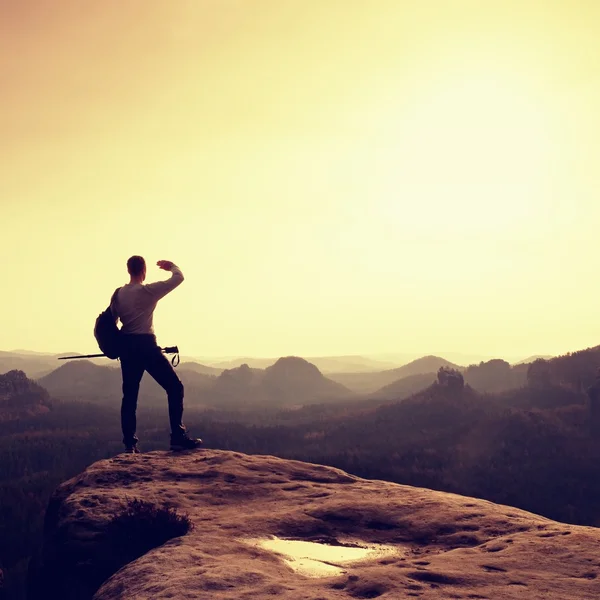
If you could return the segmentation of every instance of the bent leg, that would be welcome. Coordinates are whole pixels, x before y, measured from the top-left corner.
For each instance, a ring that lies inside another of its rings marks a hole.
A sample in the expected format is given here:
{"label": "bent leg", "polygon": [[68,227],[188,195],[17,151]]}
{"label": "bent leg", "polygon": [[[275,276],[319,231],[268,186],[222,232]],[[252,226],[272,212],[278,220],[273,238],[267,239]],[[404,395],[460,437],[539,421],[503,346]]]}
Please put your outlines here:
{"label": "bent leg", "polygon": [[144,372],[144,365],[133,357],[129,358],[121,357],[121,368],[123,380],[122,390],[123,394],[121,409],[121,421],[123,436],[123,442],[126,447],[131,447],[136,445],[138,441],[136,434],[136,414],[137,404],[140,382]]}
{"label": "bent leg", "polygon": [[182,436],[186,431],[182,421],[183,409],[184,387],[170,362],[158,348],[147,360],[146,367],[147,371],[166,392],[168,397],[169,414],[171,430],[171,434],[175,437]]}

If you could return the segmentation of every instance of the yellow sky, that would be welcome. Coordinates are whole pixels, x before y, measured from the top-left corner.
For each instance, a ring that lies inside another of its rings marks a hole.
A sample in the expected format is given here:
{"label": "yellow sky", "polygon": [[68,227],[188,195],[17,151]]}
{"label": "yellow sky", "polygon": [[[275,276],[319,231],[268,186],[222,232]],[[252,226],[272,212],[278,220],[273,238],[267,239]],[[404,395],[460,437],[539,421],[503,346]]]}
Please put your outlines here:
{"label": "yellow sky", "polygon": [[[0,303],[0,349],[95,351],[92,324],[116,287],[126,282],[125,261],[132,253],[177,262],[187,280],[159,305],[154,320],[160,344],[178,344],[184,354],[265,356],[450,351],[514,357],[574,350],[600,343],[600,263],[598,243],[600,164],[600,3],[593,0],[115,0],[0,0],[0,245],[4,259]],[[149,281],[162,277],[164,272],[149,268]]]}

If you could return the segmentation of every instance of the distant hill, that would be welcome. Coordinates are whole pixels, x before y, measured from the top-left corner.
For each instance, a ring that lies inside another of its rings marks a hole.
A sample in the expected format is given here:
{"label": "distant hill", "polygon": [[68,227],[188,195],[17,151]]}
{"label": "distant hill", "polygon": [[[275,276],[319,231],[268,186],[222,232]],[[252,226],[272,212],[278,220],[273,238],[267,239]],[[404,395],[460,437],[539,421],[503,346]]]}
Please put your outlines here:
{"label": "distant hill", "polygon": [[429,355],[415,360],[405,365],[386,372],[395,374],[398,378],[413,375],[436,372],[442,367],[454,368],[460,370],[461,367],[443,358],[437,356]]}
{"label": "distant hill", "polygon": [[508,362],[501,359],[494,359],[486,362],[482,362],[478,365],[470,365],[463,373],[466,383],[475,389],[480,392],[495,393],[518,388],[527,384],[527,364],[511,366]]}
{"label": "distant hill", "polygon": [[221,369],[222,371],[235,369],[245,365],[255,369],[264,369],[269,366],[270,366],[276,362],[277,358],[265,358],[243,357],[233,358],[209,363],[210,367]]}
{"label": "distant hill", "polygon": [[[496,393],[519,388],[527,384],[528,364],[511,366],[508,362],[501,359],[494,359],[477,365],[471,365],[465,369],[461,369],[465,382],[478,392],[487,393]],[[427,387],[436,379],[436,371],[432,373],[403,377],[373,393],[373,398],[402,399]]]}
{"label": "distant hill", "polygon": [[9,353],[25,355],[44,356],[55,356],[55,353],[47,352],[35,351],[24,349],[14,349],[10,351],[9,352]]}
{"label": "distant hill", "polygon": [[353,394],[350,390],[324,376],[315,365],[301,358],[295,357],[283,357],[265,369],[256,369],[246,365],[224,371],[217,379],[214,388],[216,405],[229,407],[236,406],[286,406],[301,405],[335,399],[352,398]]}
{"label": "distant hill", "polygon": [[[400,445],[407,445],[425,437],[429,440],[440,434],[447,436],[449,431],[460,431],[470,423],[474,423],[490,412],[495,413],[497,409],[484,401],[480,394],[468,386],[458,390],[447,390],[436,382],[432,382],[428,387],[412,395],[401,402],[377,407],[370,415],[364,414],[353,421],[354,427],[359,430],[363,424],[365,431],[369,431],[374,438],[381,436],[378,445],[383,446],[383,440],[394,432],[401,437]],[[348,427],[352,420],[347,421]],[[373,438],[371,443],[375,443]]]}
{"label": "distant hill", "polygon": [[533,363],[534,361],[539,359],[548,360],[552,359],[554,357],[551,355],[534,355],[514,363],[514,365],[520,365]]}
{"label": "distant hill", "polygon": [[184,369],[191,370],[201,374],[207,375],[211,375],[216,377],[222,373],[223,369],[217,367],[204,365],[195,361],[186,361],[182,360],[181,365],[180,363],[179,368]]}
{"label": "distant hill", "polygon": [[471,364],[477,364],[497,358],[501,358],[511,363],[521,360],[521,356],[508,356],[488,355],[466,352],[456,352],[451,350],[432,349],[436,351],[425,353],[415,353],[411,354],[399,353],[391,353],[369,354],[368,357],[378,360],[394,362],[396,367],[403,365],[422,356],[426,356],[430,355],[437,356],[441,356],[453,363],[463,366]]}
{"label": "distant hill", "polygon": [[443,358],[435,356],[424,356],[400,367],[377,372],[347,373],[331,373],[327,376],[333,380],[358,393],[372,393],[386,386],[406,377],[414,375],[421,375],[429,373],[436,373],[440,367],[446,367],[460,369],[463,368]]}
{"label": "distant hill", "polygon": [[[189,367],[187,363],[183,363],[175,370],[185,386],[186,396],[191,397],[191,395],[196,394],[203,390],[211,390],[216,380],[216,376],[207,374]],[[148,374],[144,376],[153,387],[161,394],[163,394],[162,388],[160,388]]]}
{"label": "distant hill", "polygon": [[[111,405],[120,404],[122,396],[122,382],[120,369],[112,366],[100,366],[85,359],[68,361],[49,374],[39,379],[38,383],[46,388],[51,395],[57,399],[69,401],[88,401]],[[215,378],[190,369],[178,367],[177,372],[185,387],[185,393],[188,407],[203,401],[204,391],[210,389],[214,384]],[[148,400],[162,403],[166,402],[165,393],[149,374],[145,372],[140,387],[140,401]]]}
{"label": "distant hill", "polygon": [[[224,371],[217,377],[203,373],[183,362],[176,370],[185,387],[186,407],[245,408],[256,406],[283,406],[301,405],[314,402],[353,397],[353,393],[322,375],[315,366],[300,358],[289,357],[280,359],[268,369],[252,369],[246,365]],[[113,367],[95,365],[89,360],[81,359],[66,363],[38,380],[54,398],[71,401],[90,401],[110,405],[119,404],[122,396],[120,370]],[[140,387],[140,402],[149,401],[153,403],[166,401],[163,389],[146,373]]]}
{"label": "distant hill", "polygon": [[[532,362],[512,365],[502,359],[496,359],[470,366],[462,371],[466,387],[474,392],[492,394],[486,400],[490,406],[519,408],[527,410],[536,409],[562,409],[573,406],[583,407],[587,404],[586,389],[596,381],[600,367],[600,346],[546,359],[538,358]],[[404,391],[403,385],[410,389],[413,379],[405,378],[383,388],[372,396],[402,399]],[[417,400],[421,393],[428,394],[427,387],[421,392],[412,397]],[[414,379],[414,386],[418,385],[420,380]]]}
{"label": "distant hill", "polygon": [[[378,371],[391,368],[395,366],[394,362],[377,360],[357,355],[342,356],[303,357],[306,361],[315,365],[322,373]],[[211,367],[223,370],[237,368],[245,364],[252,368],[266,369],[277,362],[279,358],[263,358],[240,357],[232,359],[210,363]]]}
{"label": "distant hill", "polygon": [[552,358],[548,360],[538,359],[528,365],[524,365],[527,369],[527,379],[530,386],[538,388],[560,387],[582,392],[596,381],[597,375],[600,368],[600,346],[594,347]]}
{"label": "distant hill", "polygon": [[264,369],[252,368],[245,363],[238,367],[224,370],[222,374],[217,378],[211,390],[211,405],[221,409],[232,410],[250,408],[269,403],[269,399],[262,387],[262,383],[264,375]]}
{"label": "distant hill", "polygon": [[346,387],[325,377],[315,365],[301,358],[291,356],[281,358],[273,365],[267,368],[264,373],[263,385],[269,396],[274,399],[282,399],[285,404],[305,404],[308,397],[313,400],[339,398],[347,398],[352,395]]}
{"label": "distant hill", "polygon": [[26,352],[21,353],[0,351],[0,374],[13,370],[18,370],[22,371],[30,378],[34,379],[42,376],[50,372],[58,366],[57,355],[32,353]]}
{"label": "distant hill", "polygon": [[430,386],[436,380],[437,374],[434,372],[421,374],[409,375],[383,387],[372,394],[372,398],[379,399],[402,400]]}
{"label": "distant hill", "polygon": [[62,400],[82,400],[89,401],[110,399],[115,402],[120,401],[121,391],[121,375],[120,370],[107,366],[99,366],[86,359],[67,361],[50,373],[36,380],[55,398]]}
{"label": "distant hill", "polygon": [[0,376],[0,422],[38,415],[49,411],[51,407],[50,398],[48,392],[38,384],[28,378],[23,371],[14,370]]}
{"label": "distant hill", "polygon": [[[30,379],[38,379],[48,374],[65,362],[59,361],[59,357],[78,355],[81,353],[75,352],[65,352],[57,354],[41,353],[25,351],[11,352],[0,351],[0,374],[12,370],[22,370]],[[95,364],[106,366],[115,366],[112,362],[105,358],[92,359]]]}

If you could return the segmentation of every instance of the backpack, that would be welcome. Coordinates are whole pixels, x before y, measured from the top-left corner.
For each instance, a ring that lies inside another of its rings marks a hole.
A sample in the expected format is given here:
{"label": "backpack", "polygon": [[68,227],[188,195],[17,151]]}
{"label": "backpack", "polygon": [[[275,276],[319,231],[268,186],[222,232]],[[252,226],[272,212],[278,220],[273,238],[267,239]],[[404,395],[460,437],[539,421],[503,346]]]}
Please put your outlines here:
{"label": "backpack", "polygon": [[113,303],[120,288],[118,288],[113,294],[108,308],[99,315],[96,320],[94,330],[94,335],[100,349],[108,358],[113,359],[119,358],[121,351],[120,331],[116,324],[116,320],[112,312],[111,306]]}

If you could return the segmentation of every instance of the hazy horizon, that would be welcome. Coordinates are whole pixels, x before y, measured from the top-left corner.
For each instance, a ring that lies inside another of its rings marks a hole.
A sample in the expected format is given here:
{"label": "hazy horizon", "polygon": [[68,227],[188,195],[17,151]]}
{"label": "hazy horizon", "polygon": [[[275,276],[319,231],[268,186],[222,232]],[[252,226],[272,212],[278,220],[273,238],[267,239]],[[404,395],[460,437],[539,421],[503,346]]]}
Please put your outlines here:
{"label": "hazy horizon", "polygon": [[0,115],[0,232],[5,290],[0,301],[0,342],[3,347],[62,352],[67,349],[96,353],[93,324],[115,288],[127,282],[125,262],[132,253],[146,256],[149,282],[168,276],[153,265],[162,258],[179,264],[187,280],[159,304],[154,320],[160,345],[176,344],[188,356],[321,356],[393,354],[404,348],[419,356],[443,347],[467,355],[525,358],[537,354],[556,355],[597,345],[600,333],[597,304],[600,282],[596,275],[600,177],[600,73],[598,69],[600,3],[590,1],[476,0],[287,0],[202,0],[167,3],[159,0],[109,0],[99,3],[0,0],[0,83],[4,105]]}
{"label": "hazy horizon", "polygon": [[[272,355],[246,354],[233,354],[219,355],[197,354],[180,348],[180,353],[184,356],[193,358],[197,360],[205,360],[213,362],[235,360],[246,358],[256,360],[274,360],[286,356],[296,356],[306,358],[319,358],[323,359],[330,358],[360,358],[385,363],[405,360],[408,362],[425,356],[451,357],[478,360],[504,359],[510,362],[522,360],[534,356],[558,356],[586,349],[582,348],[568,349],[556,354],[547,354],[539,352],[523,355],[491,355],[474,352],[436,351],[406,352],[378,352],[370,353],[366,352],[350,354],[332,354],[310,355],[298,353],[292,353]],[[19,354],[62,354],[70,352],[85,354],[87,350],[71,348],[57,350],[22,348],[12,348],[2,347],[0,352],[5,352]],[[90,354],[100,352],[94,347],[95,342],[92,342]]]}
{"label": "hazy horizon", "polygon": [[[182,360],[194,360],[210,366],[222,363],[245,360],[256,361],[274,361],[286,356],[297,356],[309,361],[313,359],[347,359],[349,363],[354,358],[381,364],[383,368],[392,368],[391,365],[400,366],[424,357],[433,356],[444,358],[459,365],[464,366],[494,359],[502,359],[512,364],[536,356],[543,356],[539,353],[523,356],[495,356],[472,353],[459,353],[450,351],[442,352],[425,352],[421,353],[409,352],[363,354],[307,356],[296,353],[274,356],[246,355],[232,355],[218,356],[196,355],[181,351]],[[85,351],[74,349],[57,351],[35,350],[21,348],[0,348],[0,352],[11,353],[25,355],[29,354],[50,355],[63,354],[70,352],[77,354],[85,354]]]}

